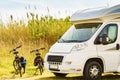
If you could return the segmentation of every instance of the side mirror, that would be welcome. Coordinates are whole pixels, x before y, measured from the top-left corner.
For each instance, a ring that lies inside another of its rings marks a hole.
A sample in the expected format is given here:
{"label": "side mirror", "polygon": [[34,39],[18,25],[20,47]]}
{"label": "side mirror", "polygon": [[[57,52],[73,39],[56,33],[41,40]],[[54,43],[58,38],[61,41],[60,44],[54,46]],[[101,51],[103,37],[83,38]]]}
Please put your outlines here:
{"label": "side mirror", "polygon": [[107,35],[108,34],[103,34],[100,41],[101,41],[102,44],[105,45],[109,43],[109,39]]}

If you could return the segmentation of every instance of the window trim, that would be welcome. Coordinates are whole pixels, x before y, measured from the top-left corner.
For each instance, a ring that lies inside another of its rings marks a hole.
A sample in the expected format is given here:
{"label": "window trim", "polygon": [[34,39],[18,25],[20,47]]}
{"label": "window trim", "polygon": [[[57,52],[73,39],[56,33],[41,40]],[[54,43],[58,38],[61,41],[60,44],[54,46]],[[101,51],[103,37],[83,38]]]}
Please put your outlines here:
{"label": "window trim", "polygon": [[[111,24],[107,24],[103,27],[105,28],[102,28],[102,29],[99,33],[95,39],[94,44],[98,44],[97,45],[102,43],[98,42],[98,40],[100,36],[99,36],[103,30],[104,29],[107,27],[107,29],[110,27],[110,25],[115,25],[117,30],[116,31],[116,37],[114,41],[110,43],[107,44],[111,44],[115,42],[116,42],[116,41],[118,37],[118,24],[116,23],[109,23]],[[107,30],[107,34],[108,34],[108,30]]]}

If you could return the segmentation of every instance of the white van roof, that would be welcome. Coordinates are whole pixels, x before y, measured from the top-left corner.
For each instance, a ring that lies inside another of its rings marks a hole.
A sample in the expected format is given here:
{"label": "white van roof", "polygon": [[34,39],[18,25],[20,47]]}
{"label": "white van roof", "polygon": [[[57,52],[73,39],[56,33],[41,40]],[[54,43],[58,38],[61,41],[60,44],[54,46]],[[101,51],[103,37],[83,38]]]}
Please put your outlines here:
{"label": "white van roof", "polygon": [[118,18],[120,18],[120,5],[117,5],[115,6],[103,9],[98,9],[100,10],[96,9],[87,9],[82,11],[78,11],[71,16],[70,20],[74,23],[82,23],[87,21],[88,22],[92,22],[92,21],[96,22],[94,21],[98,22],[102,22],[108,20],[112,20]]}

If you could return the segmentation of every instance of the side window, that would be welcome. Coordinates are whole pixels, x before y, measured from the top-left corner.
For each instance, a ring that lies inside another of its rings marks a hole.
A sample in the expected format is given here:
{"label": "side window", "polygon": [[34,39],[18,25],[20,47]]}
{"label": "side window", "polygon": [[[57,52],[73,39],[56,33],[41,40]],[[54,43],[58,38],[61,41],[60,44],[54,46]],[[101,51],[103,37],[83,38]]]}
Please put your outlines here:
{"label": "side window", "polygon": [[100,33],[97,39],[95,40],[98,40],[94,43],[100,44],[101,42],[101,38],[104,34],[108,36],[108,39],[109,43],[114,43],[115,42],[117,38],[117,34],[118,28],[117,24],[110,24],[106,25]]}
{"label": "side window", "polygon": [[115,42],[115,41],[117,37],[117,25],[113,25],[109,26],[108,30],[108,34],[109,42],[111,43]]}

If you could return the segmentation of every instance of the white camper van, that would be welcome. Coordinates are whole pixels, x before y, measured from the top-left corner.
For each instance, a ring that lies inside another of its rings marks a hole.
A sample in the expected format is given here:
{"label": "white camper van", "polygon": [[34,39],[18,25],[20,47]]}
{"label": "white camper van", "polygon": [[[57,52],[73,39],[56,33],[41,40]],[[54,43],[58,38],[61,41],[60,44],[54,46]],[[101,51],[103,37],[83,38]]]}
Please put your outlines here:
{"label": "white camper van", "polygon": [[78,11],[71,16],[71,20],[73,23],[73,24],[67,32],[51,47],[49,51],[46,55],[45,57],[45,61],[44,65],[47,70],[53,73],[57,76],[65,76],[70,73],[76,73],[83,74],[86,80],[98,80],[101,78],[101,74],[107,72],[120,72],[120,5],[118,5],[112,7],[98,10],[92,9],[90,9],[82,11]]}

